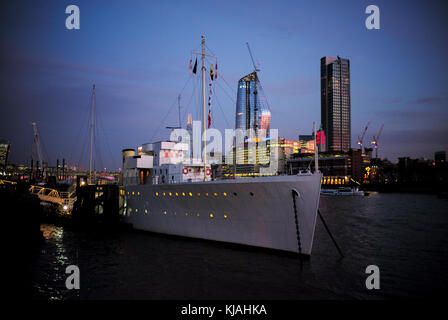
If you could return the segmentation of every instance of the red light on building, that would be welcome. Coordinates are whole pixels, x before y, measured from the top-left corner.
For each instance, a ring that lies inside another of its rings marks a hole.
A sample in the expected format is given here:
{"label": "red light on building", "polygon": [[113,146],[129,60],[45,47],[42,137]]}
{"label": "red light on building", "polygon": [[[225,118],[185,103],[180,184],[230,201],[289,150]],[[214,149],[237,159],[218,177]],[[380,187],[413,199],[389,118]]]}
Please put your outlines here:
{"label": "red light on building", "polygon": [[320,143],[320,145],[324,145],[325,143],[325,136],[324,131],[318,131],[317,134],[316,138],[316,142],[319,146]]}

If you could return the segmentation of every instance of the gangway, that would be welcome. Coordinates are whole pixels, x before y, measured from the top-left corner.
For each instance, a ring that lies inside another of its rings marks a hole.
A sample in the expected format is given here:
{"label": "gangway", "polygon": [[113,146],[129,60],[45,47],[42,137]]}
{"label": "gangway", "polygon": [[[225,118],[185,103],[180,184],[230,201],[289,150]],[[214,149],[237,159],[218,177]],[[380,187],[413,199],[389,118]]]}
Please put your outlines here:
{"label": "gangway", "polygon": [[31,185],[28,191],[32,194],[37,195],[42,202],[58,204],[59,208],[62,213],[70,215],[73,209],[73,206],[77,199],[75,192],[62,192],[55,189],[47,188],[41,186]]}

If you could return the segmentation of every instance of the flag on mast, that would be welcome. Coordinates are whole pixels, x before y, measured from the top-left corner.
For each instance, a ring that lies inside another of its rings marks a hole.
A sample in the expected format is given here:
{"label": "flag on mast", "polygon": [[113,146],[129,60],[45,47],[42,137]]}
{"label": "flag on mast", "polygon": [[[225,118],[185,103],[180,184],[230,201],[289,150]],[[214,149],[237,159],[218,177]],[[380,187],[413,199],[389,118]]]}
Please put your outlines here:
{"label": "flag on mast", "polygon": [[190,59],[189,68],[189,72],[191,75],[192,71],[192,59]]}
{"label": "flag on mast", "polygon": [[211,124],[211,108],[209,108],[208,117],[208,128],[210,128]]}
{"label": "flag on mast", "polygon": [[215,70],[215,81],[218,77],[218,66],[216,61]]}
{"label": "flag on mast", "polygon": [[210,73],[211,80],[213,81],[214,79],[213,64],[211,64]]}
{"label": "flag on mast", "polygon": [[197,70],[197,59],[196,57],[195,63],[193,69],[193,73],[196,74]]}

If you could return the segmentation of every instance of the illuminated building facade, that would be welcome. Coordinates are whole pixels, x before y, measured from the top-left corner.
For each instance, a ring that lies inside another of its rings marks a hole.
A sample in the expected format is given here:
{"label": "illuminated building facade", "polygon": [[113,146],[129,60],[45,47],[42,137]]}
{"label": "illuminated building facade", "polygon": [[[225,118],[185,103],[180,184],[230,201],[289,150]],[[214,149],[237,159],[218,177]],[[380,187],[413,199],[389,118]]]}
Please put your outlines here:
{"label": "illuminated building facade", "polygon": [[244,130],[253,129],[256,134],[259,129],[265,129],[267,133],[269,132],[271,115],[269,108],[266,103],[265,97],[263,96],[260,84],[256,72],[253,72],[240,79],[238,85],[236,111],[235,129],[242,129]]}
{"label": "illuminated building facade", "polygon": [[350,61],[339,57],[335,58],[329,57],[323,57],[321,61],[321,118],[322,126],[326,136],[327,144],[327,151],[337,151],[348,152],[351,147],[351,111],[350,88]]}
{"label": "illuminated building facade", "polygon": [[4,170],[6,167],[8,155],[9,154],[10,144],[7,140],[0,138],[0,169]]}
{"label": "illuminated building facade", "polygon": [[300,153],[315,153],[315,143],[313,135],[299,135],[300,149]]}

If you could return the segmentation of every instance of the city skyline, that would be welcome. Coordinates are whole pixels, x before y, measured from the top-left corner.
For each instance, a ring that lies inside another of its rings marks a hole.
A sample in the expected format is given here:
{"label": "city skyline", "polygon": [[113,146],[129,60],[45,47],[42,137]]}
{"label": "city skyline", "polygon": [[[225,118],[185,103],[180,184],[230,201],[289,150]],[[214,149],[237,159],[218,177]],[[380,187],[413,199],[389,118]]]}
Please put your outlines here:
{"label": "city skyline", "polygon": [[[320,121],[320,57],[325,56],[341,56],[351,61],[352,149],[366,122],[372,120],[363,145],[368,146],[382,123],[386,125],[379,144],[379,156],[393,161],[402,156],[434,158],[434,152],[448,149],[447,108],[447,84],[443,77],[447,70],[444,54],[448,48],[445,37],[444,4],[409,1],[377,1],[381,14],[381,30],[366,30],[365,25],[367,1],[346,1],[344,6],[326,1],[296,1],[211,4],[194,1],[188,4],[175,1],[169,3],[134,1],[132,7],[121,1],[111,3],[76,1],[81,13],[81,30],[66,30],[65,25],[65,8],[68,4],[55,1],[36,2],[24,1],[6,5],[0,16],[2,26],[0,63],[2,70],[0,93],[2,116],[0,123],[0,136],[11,142],[10,162],[23,163],[31,156],[33,135],[30,123],[34,121],[38,124],[44,146],[53,165],[61,158],[77,160],[81,155],[83,137],[88,136],[87,123],[90,106],[91,86],[96,83],[96,104],[103,132],[102,150],[105,166],[114,169],[120,167],[121,149],[151,141],[151,137],[168,138],[168,131],[162,128],[159,133],[153,133],[166,116],[164,125],[176,124],[178,117],[176,109],[166,115],[188,77],[188,62],[191,58],[191,51],[199,47],[201,34],[206,36],[207,45],[219,59],[218,81],[223,80],[222,86],[236,99],[238,79],[254,70],[245,44],[248,40],[261,70],[259,75],[272,112],[271,128],[278,128],[280,137],[296,140],[298,136],[311,133],[313,121]],[[224,95],[219,96],[222,109],[215,103],[212,110],[212,127],[233,129],[236,104]],[[252,24],[247,23],[247,14],[255,6],[258,11]],[[186,113],[188,94],[183,97],[182,114]],[[345,38],[335,36],[333,31],[336,24]]]}

